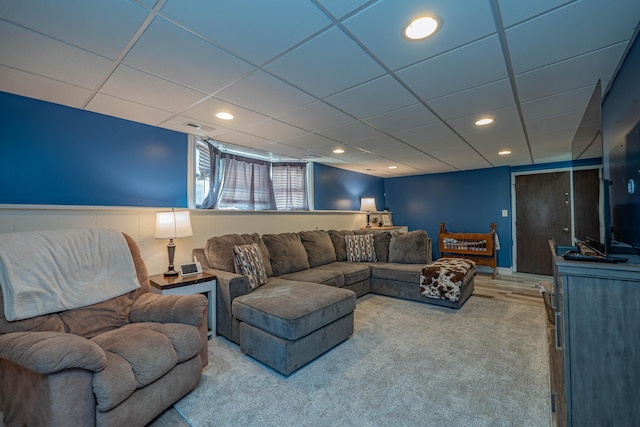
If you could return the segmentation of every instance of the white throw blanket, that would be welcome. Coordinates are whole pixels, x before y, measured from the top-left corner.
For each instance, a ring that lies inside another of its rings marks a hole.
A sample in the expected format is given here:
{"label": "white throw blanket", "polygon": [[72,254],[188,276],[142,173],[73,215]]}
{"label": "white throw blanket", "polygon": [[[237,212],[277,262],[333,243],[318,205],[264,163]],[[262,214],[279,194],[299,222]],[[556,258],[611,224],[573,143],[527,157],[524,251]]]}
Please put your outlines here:
{"label": "white throw blanket", "polygon": [[140,287],[129,248],[122,233],[114,229],[85,229],[81,230],[60,230],[12,233],[0,234],[0,286],[3,293],[5,318],[10,321],[24,319],[37,316],[90,305],[127,293]]}

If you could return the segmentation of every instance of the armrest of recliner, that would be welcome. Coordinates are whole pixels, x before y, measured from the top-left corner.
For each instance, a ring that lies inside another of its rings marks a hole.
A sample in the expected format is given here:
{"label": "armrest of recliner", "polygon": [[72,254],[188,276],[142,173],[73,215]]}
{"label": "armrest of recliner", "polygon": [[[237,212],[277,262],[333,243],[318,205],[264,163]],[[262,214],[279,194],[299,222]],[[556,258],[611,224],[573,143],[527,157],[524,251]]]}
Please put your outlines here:
{"label": "armrest of recliner", "polygon": [[8,360],[33,372],[41,374],[50,374],[66,369],[77,368],[95,372],[102,370],[106,364],[106,355],[100,346],[88,339],[73,334],[58,332],[16,332],[0,335],[0,358]]}
{"label": "armrest of recliner", "polygon": [[196,326],[201,324],[206,315],[207,305],[208,305],[207,298],[203,295],[198,294],[192,295],[161,295],[148,292],[138,297],[132,306],[129,316],[130,322],[149,322],[172,323],[181,323]]}

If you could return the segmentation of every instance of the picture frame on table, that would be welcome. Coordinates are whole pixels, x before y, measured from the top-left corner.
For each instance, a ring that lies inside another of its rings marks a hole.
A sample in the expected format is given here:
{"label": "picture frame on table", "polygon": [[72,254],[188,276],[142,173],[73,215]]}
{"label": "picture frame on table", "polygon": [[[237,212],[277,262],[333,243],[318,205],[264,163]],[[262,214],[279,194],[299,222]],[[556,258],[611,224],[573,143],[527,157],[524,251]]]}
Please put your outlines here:
{"label": "picture frame on table", "polygon": [[372,228],[373,227],[378,227],[382,225],[382,223],[381,214],[377,213],[371,213],[369,217],[369,222]]}
{"label": "picture frame on table", "polygon": [[391,214],[389,213],[382,213],[380,216],[382,226],[392,226]]}

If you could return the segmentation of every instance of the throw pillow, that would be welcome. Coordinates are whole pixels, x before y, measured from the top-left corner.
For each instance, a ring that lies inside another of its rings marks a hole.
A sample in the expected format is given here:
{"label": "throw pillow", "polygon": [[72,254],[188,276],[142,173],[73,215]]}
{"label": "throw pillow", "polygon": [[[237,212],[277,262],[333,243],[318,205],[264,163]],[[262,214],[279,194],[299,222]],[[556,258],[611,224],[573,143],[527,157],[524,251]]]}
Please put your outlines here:
{"label": "throw pillow", "polygon": [[340,231],[334,230],[329,230],[328,233],[333,244],[336,257],[336,261],[346,261],[347,259],[345,237],[347,235],[354,235],[354,232],[350,230],[344,230]]}
{"label": "throw pillow", "polygon": [[373,236],[369,234],[361,235],[345,236],[345,240],[347,256],[347,260],[350,262],[377,262]]}
{"label": "throw pillow", "polygon": [[261,285],[267,283],[267,277],[263,262],[261,251],[257,243],[254,243],[249,245],[235,246],[233,248],[237,273],[247,277],[251,289],[255,289]]}

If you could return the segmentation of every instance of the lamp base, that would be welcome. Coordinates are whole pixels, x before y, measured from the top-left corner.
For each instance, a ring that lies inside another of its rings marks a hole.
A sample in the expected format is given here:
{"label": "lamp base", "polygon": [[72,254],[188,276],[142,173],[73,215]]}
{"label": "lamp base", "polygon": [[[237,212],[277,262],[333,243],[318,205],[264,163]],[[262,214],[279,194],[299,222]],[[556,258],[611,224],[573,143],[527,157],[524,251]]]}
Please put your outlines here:
{"label": "lamp base", "polygon": [[175,270],[169,270],[164,273],[164,277],[175,277],[179,275],[179,272]]}

